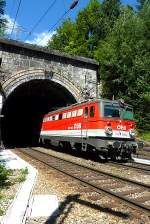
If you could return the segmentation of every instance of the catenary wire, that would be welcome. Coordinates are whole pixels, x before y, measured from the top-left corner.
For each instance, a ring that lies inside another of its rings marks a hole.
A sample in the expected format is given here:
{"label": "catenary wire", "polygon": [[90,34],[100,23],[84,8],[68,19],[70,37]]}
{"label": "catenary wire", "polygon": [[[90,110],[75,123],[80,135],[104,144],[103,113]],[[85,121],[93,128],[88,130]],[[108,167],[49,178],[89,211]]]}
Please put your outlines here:
{"label": "catenary wire", "polygon": [[15,17],[15,19],[13,23],[12,32],[11,30],[10,36],[12,36],[14,29],[16,21],[20,8],[22,0],[19,0],[19,2],[17,10]]}
{"label": "catenary wire", "polygon": [[[66,11],[57,21],[52,27],[48,30],[47,35],[51,32],[50,31],[54,29],[54,28],[63,18],[70,10],[70,9]],[[41,39],[38,43],[37,41],[37,45],[43,40]]]}
{"label": "catenary wire", "polygon": [[[65,11],[65,12],[57,21],[52,27],[48,30],[47,35],[51,32],[49,31],[52,31],[54,28],[65,16],[66,15],[68,14],[70,10],[71,10],[77,5],[79,1],[74,1],[71,5],[67,11]],[[37,45],[43,40],[41,39],[38,43],[37,41]]]}
{"label": "catenary wire", "polygon": [[55,4],[57,0],[54,0],[49,6],[47,9],[37,22],[33,27],[29,33],[25,38],[24,41],[26,41],[29,35],[30,36],[32,34],[35,29],[40,23],[50,10],[54,5]]}

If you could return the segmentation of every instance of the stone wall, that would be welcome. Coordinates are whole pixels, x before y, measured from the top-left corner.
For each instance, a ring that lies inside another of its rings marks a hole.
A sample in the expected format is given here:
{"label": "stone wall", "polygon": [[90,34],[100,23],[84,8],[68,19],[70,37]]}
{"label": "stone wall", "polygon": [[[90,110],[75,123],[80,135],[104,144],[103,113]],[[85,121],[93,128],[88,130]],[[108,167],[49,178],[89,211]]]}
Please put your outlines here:
{"label": "stone wall", "polygon": [[99,81],[97,72],[98,70],[98,63],[94,60],[81,57],[75,57],[56,51],[50,51],[46,49],[16,41],[6,40],[1,39],[0,42],[1,73],[0,77],[1,85],[6,96],[10,94],[18,85],[31,79],[31,70],[32,72],[32,79],[34,79],[34,73],[36,80],[38,71],[40,71],[39,79],[50,79],[54,81],[58,82],[64,86],[80,101],[86,98],[88,92],[88,97],[95,97],[99,95],[98,90]]}

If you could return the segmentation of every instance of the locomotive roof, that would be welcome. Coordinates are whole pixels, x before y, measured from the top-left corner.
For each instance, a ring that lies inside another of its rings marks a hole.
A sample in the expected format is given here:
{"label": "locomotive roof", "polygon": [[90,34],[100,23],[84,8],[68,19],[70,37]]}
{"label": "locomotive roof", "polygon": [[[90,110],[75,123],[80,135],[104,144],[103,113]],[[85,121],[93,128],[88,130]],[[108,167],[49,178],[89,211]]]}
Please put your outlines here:
{"label": "locomotive roof", "polygon": [[73,108],[77,106],[79,106],[83,104],[83,105],[86,104],[98,102],[101,100],[98,99],[94,99],[96,100],[88,100],[84,101],[69,105],[69,106],[59,108],[55,110],[50,111],[48,114],[53,113],[51,112],[56,112],[69,109]]}
{"label": "locomotive roof", "polygon": [[[55,110],[50,111],[48,114],[50,114],[56,112],[60,112],[64,110],[68,110],[77,106],[88,104],[99,102],[103,102],[101,101],[106,102],[112,102],[118,104],[119,104],[119,101],[117,100],[101,99],[100,97],[99,99],[97,98],[95,99],[83,101],[79,103],[72,104],[68,106],[59,108]],[[131,108],[131,105],[124,103],[126,106],[130,106]]]}

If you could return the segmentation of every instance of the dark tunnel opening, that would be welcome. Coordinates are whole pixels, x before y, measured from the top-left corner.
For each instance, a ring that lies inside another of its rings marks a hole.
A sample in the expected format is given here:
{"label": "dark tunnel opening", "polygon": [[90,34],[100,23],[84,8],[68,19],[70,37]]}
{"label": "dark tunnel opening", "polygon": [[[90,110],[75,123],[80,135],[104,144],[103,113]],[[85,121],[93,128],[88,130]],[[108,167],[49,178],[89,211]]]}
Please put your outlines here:
{"label": "dark tunnel opening", "polygon": [[52,110],[75,103],[76,101],[72,94],[64,87],[57,83],[47,80],[33,80],[22,84],[13,91],[7,98],[3,106],[2,113],[4,116],[2,119],[1,134],[2,132],[2,141],[5,147],[13,148],[14,147],[18,147],[37,146],[43,117],[45,114]]}

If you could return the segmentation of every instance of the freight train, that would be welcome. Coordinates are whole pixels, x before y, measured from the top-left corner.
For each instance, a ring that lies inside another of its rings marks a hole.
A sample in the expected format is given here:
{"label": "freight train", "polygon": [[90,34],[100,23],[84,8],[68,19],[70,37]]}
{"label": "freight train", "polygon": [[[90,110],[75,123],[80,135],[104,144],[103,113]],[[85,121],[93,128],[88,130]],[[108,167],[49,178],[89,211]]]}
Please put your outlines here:
{"label": "freight train", "polygon": [[123,159],[131,159],[133,154],[135,154],[137,149],[138,149],[138,145],[135,139],[136,132],[135,129],[135,122],[133,116],[133,109],[131,105],[126,104],[122,101],[102,99],[94,99],[92,100],[88,100],[84,102],[78,103],[62,108],[50,112],[44,116],[41,129],[40,136],[40,142],[45,143],[49,142],[49,143],[57,145],[63,149],[68,148],[75,150],[79,152],[92,152],[96,154],[99,158],[116,160]]}

